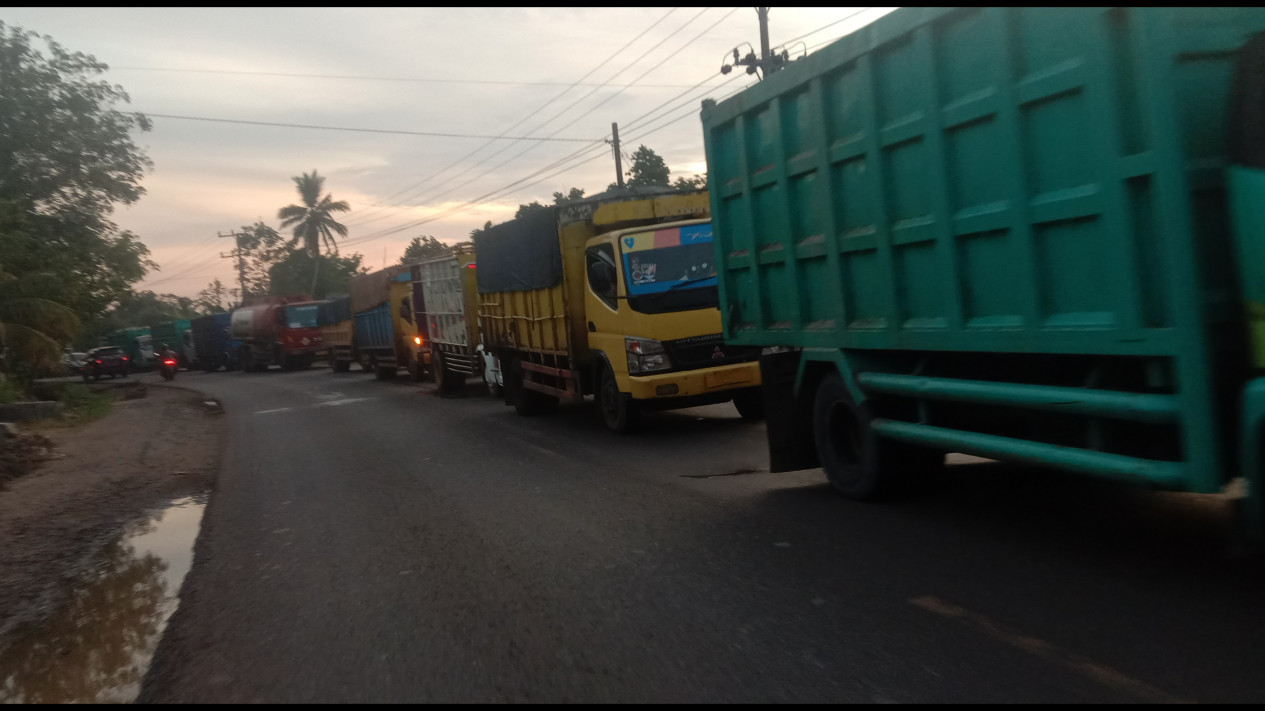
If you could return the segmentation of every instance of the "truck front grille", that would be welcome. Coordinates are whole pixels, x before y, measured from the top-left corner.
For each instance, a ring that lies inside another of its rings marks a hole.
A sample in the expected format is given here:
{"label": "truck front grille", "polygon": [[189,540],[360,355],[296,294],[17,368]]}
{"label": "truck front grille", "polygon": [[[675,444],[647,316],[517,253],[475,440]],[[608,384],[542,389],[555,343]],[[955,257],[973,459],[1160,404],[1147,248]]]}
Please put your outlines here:
{"label": "truck front grille", "polygon": [[753,361],[758,359],[761,351],[760,347],[730,345],[726,345],[721,334],[710,334],[705,336],[700,336],[663,342],[675,370],[689,370],[729,364]]}

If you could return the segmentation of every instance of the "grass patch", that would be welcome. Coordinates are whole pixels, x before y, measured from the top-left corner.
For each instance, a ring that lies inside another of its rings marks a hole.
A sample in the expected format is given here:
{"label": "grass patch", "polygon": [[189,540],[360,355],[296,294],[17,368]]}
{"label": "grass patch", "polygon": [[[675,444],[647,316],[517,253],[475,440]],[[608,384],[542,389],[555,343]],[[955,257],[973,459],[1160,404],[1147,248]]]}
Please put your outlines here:
{"label": "grass patch", "polygon": [[16,402],[21,398],[23,394],[22,390],[9,379],[5,378],[0,380],[0,404],[7,404]]}
{"label": "grass patch", "polygon": [[117,397],[111,391],[92,391],[88,387],[77,384],[67,384],[59,391],[57,400],[63,404],[64,409],[61,418],[42,420],[40,424],[73,426],[90,422],[107,414]]}

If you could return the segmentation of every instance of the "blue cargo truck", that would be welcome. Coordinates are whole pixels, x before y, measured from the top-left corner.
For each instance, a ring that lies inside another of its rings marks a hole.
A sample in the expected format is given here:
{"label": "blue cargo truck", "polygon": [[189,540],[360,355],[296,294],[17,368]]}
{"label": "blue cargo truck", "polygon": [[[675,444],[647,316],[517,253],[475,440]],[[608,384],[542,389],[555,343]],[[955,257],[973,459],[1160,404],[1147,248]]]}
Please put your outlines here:
{"label": "blue cargo truck", "polygon": [[193,345],[198,365],[206,372],[215,372],[223,366],[227,371],[235,368],[235,360],[233,356],[241,345],[240,341],[231,338],[229,334],[231,315],[228,311],[192,319],[191,326]]}
{"label": "blue cargo truck", "polygon": [[430,367],[430,347],[424,333],[419,330],[415,306],[416,265],[397,265],[375,273],[359,275],[351,281],[350,304],[354,312],[354,351],[363,370],[373,372],[378,379],[394,378],[399,368],[405,368],[414,380],[420,380]]}

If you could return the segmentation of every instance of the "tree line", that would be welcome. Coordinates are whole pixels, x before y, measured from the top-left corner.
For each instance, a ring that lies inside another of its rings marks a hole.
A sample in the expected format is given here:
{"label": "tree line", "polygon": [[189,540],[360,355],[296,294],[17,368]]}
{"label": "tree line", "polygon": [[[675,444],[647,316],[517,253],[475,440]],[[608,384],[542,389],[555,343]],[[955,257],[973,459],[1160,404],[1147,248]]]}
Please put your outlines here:
{"label": "tree line", "polygon": [[[349,232],[334,216],[352,209],[323,190],[325,178],[314,171],[293,177],[300,200],[277,211],[278,229],[259,221],[236,230],[241,266],[236,285],[213,280],[193,298],[133,288],[159,266],[136,234],[119,228],[110,218],[117,207],[131,205],[146,194],[140,180],[153,164],[132,138],[153,128],[148,117],[125,109],[130,100],[123,88],[100,78],[109,67],[88,54],[68,50],[51,38],[0,22],[0,382],[8,375],[26,379],[54,368],[67,345],[86,350],[113,330],[220,312],[257,295],[306,293],[317,299],[348,292],[351,278],[367,271],[361,254],[341,255],[337,242]],[[665,161],[643,144],[630,157],[626,187],[669,187],[687,191],[706,188],[706,175],[670,181]],[[398,260],[400,264],[449,253],[454,248],[430,234],[414,237]],[[553,206],[585,199],[585,190],[576,187],[553,193]],[[547,206],[538,201],[518,205],[515,218]]]}

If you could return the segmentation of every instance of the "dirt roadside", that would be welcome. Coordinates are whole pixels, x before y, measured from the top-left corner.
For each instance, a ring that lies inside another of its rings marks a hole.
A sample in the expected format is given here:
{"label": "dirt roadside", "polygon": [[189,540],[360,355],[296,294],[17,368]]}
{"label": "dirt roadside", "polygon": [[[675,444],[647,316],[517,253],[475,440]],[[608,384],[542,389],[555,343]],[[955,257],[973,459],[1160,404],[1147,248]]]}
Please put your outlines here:
{"label": "dirt roadside", "polygon": [[222,411],[203,405],[204,396],[189,390],[149,384],[143,398],[119,400],[103,418],[77,427],[39,426],[23,427],[23,431],[40,433],[52,441],[55,454],[29,474],[8,482],[0,494],[0,641],[18,625],[40,622],[62,606],[73,583],[90,571],[103,547],[118,537],[127,524],[174,499],[211,491],[217,475],[225,433]]}

